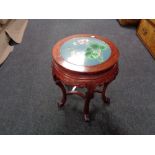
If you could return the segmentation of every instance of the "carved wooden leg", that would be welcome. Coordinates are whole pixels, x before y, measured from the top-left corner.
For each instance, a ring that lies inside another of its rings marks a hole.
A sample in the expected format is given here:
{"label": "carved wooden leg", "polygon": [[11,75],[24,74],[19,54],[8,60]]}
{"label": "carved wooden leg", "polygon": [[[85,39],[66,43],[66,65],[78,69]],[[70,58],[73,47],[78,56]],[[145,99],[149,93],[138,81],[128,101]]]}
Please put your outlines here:
{"label": "carved wooden leg", "polygon": [[110,98],[106,97],[106,95],[105,95],[107,87],[109,83],[105,83],[103,87],[102,94],[102,99],[104,102],[105,103],[110,104]]}
{"label": "carved wooden leg", "polygon": [[55,76],[53,76],[53,77],[55,81],[57,86],[58,85],[59,86],[62,92],[62,97],[61,101],[58,102],[58,107],[63,107],[65,105],[66,99],[67,98],[66,95],[66,90],[64,86],[60,80]]}
{"label": "carved wooden leg", "polygon": [[94,88],[93,87],[89,87],[88,89],[87,87],[88,91],[87,90],[85,98],[84,111],[83,109],[84,115],[84,119],[87,123],[90,119],[89,116],[89,104],[91,99],[93,98],[94,94]]}

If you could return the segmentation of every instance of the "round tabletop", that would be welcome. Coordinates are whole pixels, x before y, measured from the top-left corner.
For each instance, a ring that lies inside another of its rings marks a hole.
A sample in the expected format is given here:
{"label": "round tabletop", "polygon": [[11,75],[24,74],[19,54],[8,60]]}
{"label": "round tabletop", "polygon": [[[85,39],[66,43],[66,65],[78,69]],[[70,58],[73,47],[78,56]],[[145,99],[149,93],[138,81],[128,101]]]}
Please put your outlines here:
{"label": "round tabletop", "polygon": [[119,55],[118,49],[116,47],[111,41],[98,35],[88,34],[76,34],[78,35],[74,35],[64,38],[57,42],[53,48],[52,53],[53,60],[59,65],[64,68],[72,71],[79,72],[89,73],[102,71],[107,69],[111,67],[115,64],[117,63]]}

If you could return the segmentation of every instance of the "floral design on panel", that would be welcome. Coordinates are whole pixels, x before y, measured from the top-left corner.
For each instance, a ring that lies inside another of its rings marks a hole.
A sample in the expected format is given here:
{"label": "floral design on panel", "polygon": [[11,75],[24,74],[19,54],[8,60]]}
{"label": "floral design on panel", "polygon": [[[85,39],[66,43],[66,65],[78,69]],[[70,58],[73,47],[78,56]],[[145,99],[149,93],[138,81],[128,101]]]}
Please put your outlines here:
{"label": "floral design on panel", "polygon": [[90,42],[89,45],[86,50],[85,56],[90,59],[98,59],[101,63],[103,60],[102,53],[103,53],[106,47],[106,45],[104,46],[96,43]]}

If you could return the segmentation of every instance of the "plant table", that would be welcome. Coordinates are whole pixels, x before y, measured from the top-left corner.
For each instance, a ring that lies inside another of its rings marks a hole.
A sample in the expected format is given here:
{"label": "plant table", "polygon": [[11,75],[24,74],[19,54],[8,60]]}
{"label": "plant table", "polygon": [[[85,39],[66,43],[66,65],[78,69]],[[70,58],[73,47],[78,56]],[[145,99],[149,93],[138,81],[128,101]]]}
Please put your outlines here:
{"label": "plant table", "polygon": [[[98,35],[88,34],[76,34],[78,35],[73,35],[65,38],[57,42],[54,46],[52,52],[52,59],[53,57],[52,66],[52,72],[53,78],[58,86],[60,87],[62,92],[62,96],[61,101],[57,103],[59,107],[63,107],[65,104],[68,95],[75,94],[81,96],[84,100],[84,110],[83,108],[84,116],[84,121],[90,121],[89,114],[89,105],[90,101],[94,96],[94,92],[100,93],[104,102],[108,104],[110,103],[110,99],[105,95],[108,84],[113,81],[118,73],[118,62],[119,54],[118,50],[114,44],[109,40]],[[81,91],[75,90],[78,88],[86,88],[87,92],[83,93]],[[70,91],[66,89],[66,86],[71,86],[72,88]]]}

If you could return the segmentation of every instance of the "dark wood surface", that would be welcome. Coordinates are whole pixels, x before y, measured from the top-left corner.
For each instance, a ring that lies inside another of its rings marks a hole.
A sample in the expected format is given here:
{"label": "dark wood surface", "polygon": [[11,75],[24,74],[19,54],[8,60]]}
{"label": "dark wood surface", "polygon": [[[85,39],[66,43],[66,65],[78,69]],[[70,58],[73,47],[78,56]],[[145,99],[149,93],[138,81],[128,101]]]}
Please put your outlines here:
{"label": "dark wood surface", "polygon": [[[67,95],[70,95],[75,94],[81,96],[84,100],[84,108],[83,110],[84,114],[84,118],[85,122],[90,120],[89,115],[89,107],[90,101],[94,96],[94,92],[100,93],[103,100],[103,102],[108,104],[110,103],[110,99],[105,95],[106,93],[107,86],[115,79],[117,74],[118,74],[118,62],[119,54],[118,50],[114,44],[109,40],[100,36],[92,34],[78,34],[80,35],[75,35],[67,37],[57,42],[53,48],[52,53],[53,60],[52,63],[52,72],[53,78],[58,86],[59,86],[62,92],[62,96],[61,101],[57,103],[59,107],[63,107],[65,104],[67,97]],[[111,57],[105,62],[101,64],[93,66],[80,66],[74,65],[65,61],[61,56],[60,53],[60,48],[63,43],[70,39],[77,37],[87,37],[91,36],[95,36],[95,38],[102,40],[107,43],[110,47],[112,52]],[[73,89],[69,91],[65,89],[65,86],[71,86],[74,88],[78,87],[82,88],[86,88],[87,90],[85,94],[76,90]],[[99,91],[98,89],[99,86]]]}

